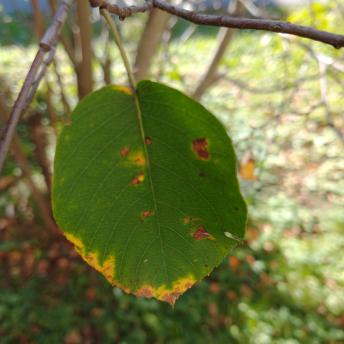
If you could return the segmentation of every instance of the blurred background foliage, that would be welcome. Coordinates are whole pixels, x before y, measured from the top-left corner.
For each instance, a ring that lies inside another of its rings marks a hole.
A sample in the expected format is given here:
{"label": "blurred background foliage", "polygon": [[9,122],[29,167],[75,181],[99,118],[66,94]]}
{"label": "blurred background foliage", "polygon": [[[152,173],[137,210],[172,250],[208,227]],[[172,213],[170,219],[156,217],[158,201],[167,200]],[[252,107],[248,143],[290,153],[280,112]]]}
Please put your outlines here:
{"label": "blurred background foliage", "polygon": [[[83,77],[88,73],[80,37],[83,24],[71,15],[55,59],[34,101],[19,124],[16,140],[0,181],[0,343],[284,343],[344,343],[344,337],[344,131],[344,53],[327,46],[285,35],[248,31],[234,32],[228,43],[227,51],[220,60],[201,94],[195,94],[223,36],[214,28],[199,28],[171,17],[165,18],[154,56],[149,57],[149,66],[143,76],[169,84],[199,99],[224,123],[236,147],[241,186],[249,207],[249,220],[245,242],[238,246],[210,276],[189,291],[179,300],[174,308],[154,300],[136,298],[111,287],[103,278],[84,263],[57,229],[50,215],[49,192],[56,135],[67,120],[69,111],[88,91],[82,91]],[[11,12],[0,10],[0,121],[4,122],[35,52],[40,31],[51,20],[49,6],[43,6],[43,12],[27,12],[19,8]],[[318,2],[306,1],[304,6],[287,9],[253,1],[251,8],[245,7],[246,15],[279,18],[339,33],[344,32],[344,7],[341,1],[331,0]],[[92,88],[98,88],[107,83],[125,84],[126,76],[117,51],[95,12],[91,14],[92,42],[91,48]],[[138,65],[137,48],[148,25],[147,14],[133,16],[119,25],[126,47],[131,54],[134,65]],[[227,10],[210,2],[198,10],[217,11]],[[56,1],[49,1],[51,8],[55,9]],[[43,19],[39,28],[39,13]]]}

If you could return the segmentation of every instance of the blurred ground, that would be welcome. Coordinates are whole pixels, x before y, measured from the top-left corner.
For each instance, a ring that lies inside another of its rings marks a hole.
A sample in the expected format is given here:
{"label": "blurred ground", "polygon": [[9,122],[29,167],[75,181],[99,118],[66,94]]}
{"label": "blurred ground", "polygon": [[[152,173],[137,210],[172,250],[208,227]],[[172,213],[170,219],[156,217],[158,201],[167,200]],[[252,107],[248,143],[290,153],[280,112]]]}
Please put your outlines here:
{"label": "blurred ground", "polygon": [[[237,35],[221,65],[221,77],[203,97],[202,102],[222,120],[234,142],[239,160],[238,167],[243,192],[248,203],[250,216],[246,239],[209,277],[190,290],[177,303],[174,309],[155,300],[138,299],[110,286],[104,279],[81,260],[61,234],[48,231],[37,216],[37,207],[23,178],[21,170],[13,159],[8,160],[5,173],[0,179],[0,343],[282,343],[344,343],[344,337],[344,211],[344,152],[342,139],[344,98],[344,53],[319,44],[271,34],[242,32]],[[152,78],[172,85],[188,93],[192,92],[215,47],[214,31],[194,33],[187,41],[182,41],[179,32],[184,30],[186,23],[180,23],[175,28],[174,39],[164,45],[154,64]],[[28,18],[20,21],[8,16],[1,18],[0,77],[1,89],[10,103],[17,92],[35,48],[26,26],[30,24]],[[338,32],[344,31],[344,17],[334,2],[313,7],[312,17],[306,9],[291,13],[291,20]],[[43,189],[43,174],[36,159],[29,114],[22,121],[18,130],[37,185]],[[47,112],[46,87],[45,83],[31,108],[42,115],[39,128],[46,134],[49,160],[53,158],[56,128],[51,128]],[[69,102],[75,104],[77,95],[72,70],[62,49],[57,54]],[[123,32],[129,50],[133,53],[142,22],[134,19],[125,23]],[[115,82],[121,84],[127,82],[116,49],[111,47],[111,55],[115,63],[112,70]],[[52,96],[61,127],[65,116],[58,93]],[[103,49],[102,39],[95,39],[94,44],[97,54]],[[103,83],[99,65],[95,64],[98,87]],[[52,85],[57,81],[50,75],[49,80]],[[326,82],[325,105],[324,100],[324,77]]]}

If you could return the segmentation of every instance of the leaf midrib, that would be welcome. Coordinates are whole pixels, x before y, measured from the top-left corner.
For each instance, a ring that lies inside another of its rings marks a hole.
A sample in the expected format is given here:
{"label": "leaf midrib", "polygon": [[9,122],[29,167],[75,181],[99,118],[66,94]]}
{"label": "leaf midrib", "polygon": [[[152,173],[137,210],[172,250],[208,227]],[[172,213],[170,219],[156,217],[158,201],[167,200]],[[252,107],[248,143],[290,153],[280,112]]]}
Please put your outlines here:
{"label": "leaf midrib", "polygon": [[166,277],[167,285],[171,285],[166,262],[166,257],[163,244],[161,232],[161,227],[159,217],[159,212],[158,210],[156,194],[152,178],[151,166],[150,159],[146,143],[146,136],[142,118],[142,111],[138,95],[138,88],[136,88],[133,94],[136,111],[137,119],[139,127],[141,138],[142,143],[144,148],[144,153],[146,161],[146,168],[149,180],[150,188],[152,195],[154,209],[155,217],[158,229],[158,234],[160,243],[162,258]]}

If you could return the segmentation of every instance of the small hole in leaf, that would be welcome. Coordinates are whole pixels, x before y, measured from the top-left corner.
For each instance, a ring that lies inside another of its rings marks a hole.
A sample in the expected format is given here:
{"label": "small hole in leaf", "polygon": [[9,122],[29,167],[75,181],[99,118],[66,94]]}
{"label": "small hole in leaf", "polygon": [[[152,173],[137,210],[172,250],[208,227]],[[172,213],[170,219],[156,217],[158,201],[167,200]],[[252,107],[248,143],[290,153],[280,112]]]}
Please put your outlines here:
{"label": "small hole in leaf", "polygon": [[205,173],[201,171],[200,173],[199,171],[199,176],[203,178],[207,176],[206,175]]}

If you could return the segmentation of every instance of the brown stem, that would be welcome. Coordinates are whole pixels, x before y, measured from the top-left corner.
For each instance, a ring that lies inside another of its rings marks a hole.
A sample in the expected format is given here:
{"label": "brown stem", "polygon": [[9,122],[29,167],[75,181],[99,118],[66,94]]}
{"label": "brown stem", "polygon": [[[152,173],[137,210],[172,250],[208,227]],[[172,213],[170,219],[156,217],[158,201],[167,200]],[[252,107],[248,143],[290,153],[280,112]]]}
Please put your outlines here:
{"label": "brown stem", "polygon": [[39,1],[37,0],[31,0],[31,4],[33,15],[33,28],[37,37],[39,39],[43,36],[45,27],[43,15],[39,5]]}
{"label": "brown stem", "polygon": [[105,8],[111,13],[118,15],[122,19],[135,13],[140,12],[144,12],[154,7],[162,10],[176,16],[199,25],[203,25],[225,27],[239,29],[261,30],[298,36],[331,45],[338,49],[344,47],[344,35],[335,34],[309,27],[290,23],[276,20],[244,18],[236,18],[226,15],[214,15],[199,13],[181,8],[170,4],[162,0],[147,0],[144,6],[134,6],[120,7],[116,5],[110,5],[107,1],[101,0],[89,0],[91,6]]}
{"label": "brown stem", "polygon": [[137,51],[136,58],[134,66],[134,74],[137,81],[142,80],[148,73],[151,63],[152,59],[156,52],[162,39],[163,34],[168,23],[168,20],[170,16],[169,14],[158,9],[153,9],[150,13],[141,38],[138,46]]}
{"label": "brown stem", "polygon": [[82,98],[92,91],[93,87],[92,59],[93,54],[92,49],[92,33],[90,19],[90,10],[88,4],[83,0],[77,0],[77,12],[78,24],[80,32],[80,55],[81,59],[78,67],[79,73],[78,78],[79,94],[79,98]]}
{"label": "brown stem", "polygon": [[[206,71],[202,76],[198,85],[197,86],[193,96],[194,99],[199,100],[203,95],[208,88],[216,79],[217,74],[219,65],[221,61],[227,50],[228,46],[232,40],[235,30],[230,28],[221,28],[218,35],[218,42],[219,42],[213,57]],[[240,1],[238,2],[234,11],[233,12],[234,16],[242,15],[244,11],[244,8]]]}

